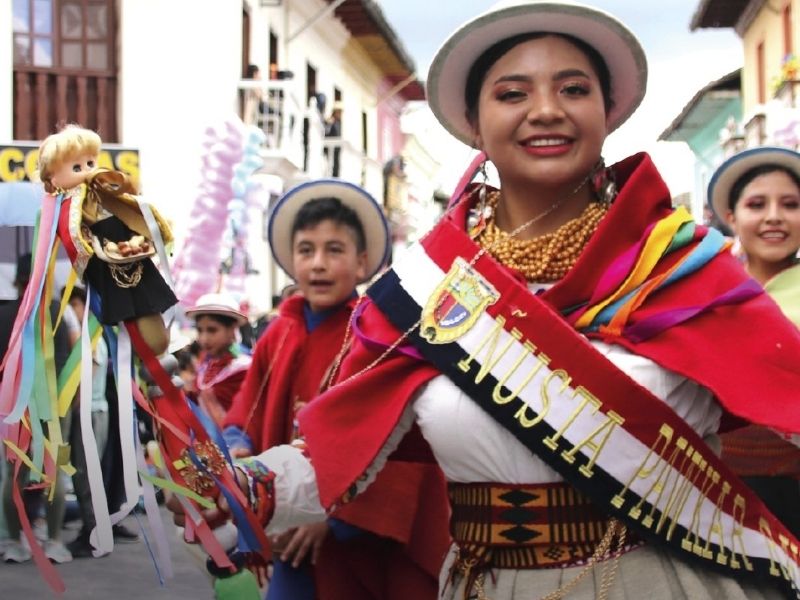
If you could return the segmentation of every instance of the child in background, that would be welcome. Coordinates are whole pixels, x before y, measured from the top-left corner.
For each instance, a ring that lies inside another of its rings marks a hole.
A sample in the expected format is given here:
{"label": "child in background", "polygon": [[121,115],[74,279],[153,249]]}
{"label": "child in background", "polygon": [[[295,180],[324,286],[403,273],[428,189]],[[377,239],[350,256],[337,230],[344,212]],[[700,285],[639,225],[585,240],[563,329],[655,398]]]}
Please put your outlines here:
{"label": "child in background", "polygon": [[[226,420],[225,438],[234,456],[246,456],[303,436],[297,427],[297,412],[325,388],[344,340],[348,321],[357,302],[356,285],[371,278],[385,264],[389,246],[388,230],[380,207],[363,188],[337,180],[320,180],[300,185],[286,193],[273,210],[269,225],[269,240],[275,261],[298,283],[300,293],[282,301],[279,312],[255,347],[252,366]],[[367,494],[324,522],[289,530],[279,525],[266,531],[273,537],[274,569],[267,596],[268,600],[387,598],[385,590],[394,575],[407,583],[410,598],[435,598],[437,564],[426,570],[418,557],[441,540],[442,557],[448,537],[443,519],[441,530],[419,528],[419,520],[437,512],[428,506],[446,496],[437,494],[435,484],[426,499],[408,492],[423,474],[389,471],[377,479]],[[425,540],[411,539],[413,531],[426,531]]]}
{"label": "child in background", "polygon": [[239,353],[236,335],[238,328],[247,322],[247,318],[240,310],[234,299],[222,293],[211,293],[201,297],[195,306],[186,311],[187,316],[194,319],[197,332],[197,341],[202,351],[194,383],[194,390],[186,393],[221,427],[237,393],[244,380],[246,372],[251,363],[250,356]]}

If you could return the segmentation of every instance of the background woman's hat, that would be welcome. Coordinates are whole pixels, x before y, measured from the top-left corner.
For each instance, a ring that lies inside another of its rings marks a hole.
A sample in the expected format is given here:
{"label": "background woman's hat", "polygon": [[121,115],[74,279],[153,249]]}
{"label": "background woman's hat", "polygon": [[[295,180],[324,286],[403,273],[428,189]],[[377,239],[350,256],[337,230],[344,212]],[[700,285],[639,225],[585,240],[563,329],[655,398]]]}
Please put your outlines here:
{"label": "background woman's hat", "polygon": [[201,296],[197,301],[196,305],[186,310],[184,314],[195,319],[197,315],[212,314],[230,317],[236,319],[240,326],[247,323],[247,317],[240,311],[239,304],[229,295],[222,293],[210,293]]}
{"label": "background woman's hat", "polygon": [[474,145],[473,130],[466,117],[467,110],[465,96],[466,81],[471,67],[482,54],[497,42],[520,34],[542,32],[560,33],[570,35],[583,41],[595,49],[605,61],[611,77],[611,98],[614,104],[608,115],[608,128],[611,132],[628,119],[644,98],[647,81],[647,64],[644,52],[637,38],[613,16],[594,8],[570,2],[553,2],[530,0],[504,0],[485,13],[462,25],[441,47],[434,58],[429,70],[427,85],[428,104],[440,123],[454,136],[468,145]]}
{"label": "background woman's hat", "polygon": [[370,279],[387,263],[390,247],[390,240],[388,224],[380,206],[366,190],[354,184],[338,179],[318,179],[298,185],[285,193],[272,210],[268,226],[268,238],[274,258],[279,265],[290,277],[294,278],[292,259],[292,227],[297,213],[304,204],[313,199],[333,197],[337,198],[345,205],[355,211],[362,225],[366,240],[367,261],[365,281]]}
{"label": "background woman's hat", "polygon": [[736,182],[750,170],[765,165],[777,165],[785,168],[793,172],[800,178],[800,153],[786,148],[765,146],[745,150],[729,158],[721,164],[713,174],[708,187],[708,201],[713,211],[722,222],[726,224],[726,217],[729,210],[730,193]]}

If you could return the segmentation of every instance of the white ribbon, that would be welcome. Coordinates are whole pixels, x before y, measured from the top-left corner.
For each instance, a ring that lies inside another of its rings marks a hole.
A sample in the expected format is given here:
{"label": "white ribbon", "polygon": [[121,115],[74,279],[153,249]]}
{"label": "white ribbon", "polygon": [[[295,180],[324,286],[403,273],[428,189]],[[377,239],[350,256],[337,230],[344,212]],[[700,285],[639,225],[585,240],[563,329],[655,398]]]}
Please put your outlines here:
{"label": "white ribbon", "polygon": [[136,462],[135,430],[133,417],[134,411],[131,374],[132,354],[131,342],[126,328],[121,323],[118,329],[117,358],[116,376],[117,380],[119,426],[121,452],[123,467],[123,477],[126,499],[118,511],[111,515],[111,520],[114,524],[118,523],[128,515],[138,502],[141,491],[139,484]]}
{"label": "white ribbon", "polygon": [[90,535],[90,542],[95,549],[94,554],[97,556],[109,553],[113,550],[113,536],[99,455],[92,422],[93,367],[94,366],[91,337],[89,330],[90,298],[94,291],[87,285],[86,294],[86,309],[83,314],[81,336],[81,374],[79,414],[81,430],[81,442],[83,446],[87,474],[91,495],[91,501],[96,524]]}
{"label": "white ribbon", "polygon": [[[162,238],[159,226],[154,216],[149,203],[139,197],[135,197],[158,253],[161,270],[167,283],[174,292],[175,287],[166,253],[165,245]],[[169,329],[175,317],[176,307],[172,306],[164,313],[163,317],[167,327]]]}

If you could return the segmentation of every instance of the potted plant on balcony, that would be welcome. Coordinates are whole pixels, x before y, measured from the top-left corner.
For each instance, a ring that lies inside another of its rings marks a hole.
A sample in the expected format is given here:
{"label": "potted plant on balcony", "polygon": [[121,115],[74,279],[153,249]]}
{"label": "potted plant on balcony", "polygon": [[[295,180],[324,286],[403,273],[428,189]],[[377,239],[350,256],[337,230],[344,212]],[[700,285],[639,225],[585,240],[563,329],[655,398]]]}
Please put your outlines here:
{"label": "potted plant on balcony", "polygon": [[783,57],[779,74],[771,81],[771,86],[774,97],[785,102],[789,105],[794,106],[795,95],[794,91],[796,84],[800,83],[798,76],[800,72],[800,61],[792,52]]}

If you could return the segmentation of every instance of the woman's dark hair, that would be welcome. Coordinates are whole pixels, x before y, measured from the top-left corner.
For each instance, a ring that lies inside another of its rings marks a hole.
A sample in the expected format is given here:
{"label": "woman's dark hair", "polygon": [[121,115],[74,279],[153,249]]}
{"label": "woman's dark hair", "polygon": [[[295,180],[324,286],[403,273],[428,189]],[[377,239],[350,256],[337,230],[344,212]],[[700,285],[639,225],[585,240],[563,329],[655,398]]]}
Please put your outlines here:
{"label": "woman's dark hair", "polygon": [[338,198],[332,197],[311,199],[301,207],[294,219],[291,232],[291,239],[294,240],[295,234],[299,231],[311,228],[324,221],[329,220],[336,224],[348,227],[353,231],[355,239],[357,252],[360,253],[366,251],[366,239],[363,226],[356,212],[341,202]]}
{"label": "woman's dark hair", "polygon": [[783,166],[775,164],[765,164],[751,169],[738,178],[731,188],[728,200],[728,207],[732,212],[740,199],[745,187],[756,178],[760,176],[775,172],[782,172],[789,176],[800,192],[800,176],[792,170]]}
{"label": "woman's dark hair", "polygon": [[255,75],[261,71],[258,66],[254,64],[249,64],[246,69],[245,78],[247,79],[251,79],[255,78]]}
{"label": "woman's dark hair", "polygon": [[478,101],[481,87],[490,68],[503,56],[513,48],[521,43],[549,36],[561,37],[571,43],[584,53],[591,64],[599,80],[605,108],[607,115],[613,106],[613,102],[611,98],[611,76],[605,61],[596,49],[582,40],[567,34],[543,32],[521,34],[499,41],[484,52],[473,64],[468,74],[465,91],[465,97],[467,109],[467,117],[470,123],[476,123],[478,115]]}
{"label": "woman's dark hair", "polygon": [[195,321],[201,317],[206,317],[223,325],[227,327],[238,326],[238,320],[235,318],[230,316],[212,313],[203,313],[202,311],[195,314]]}

